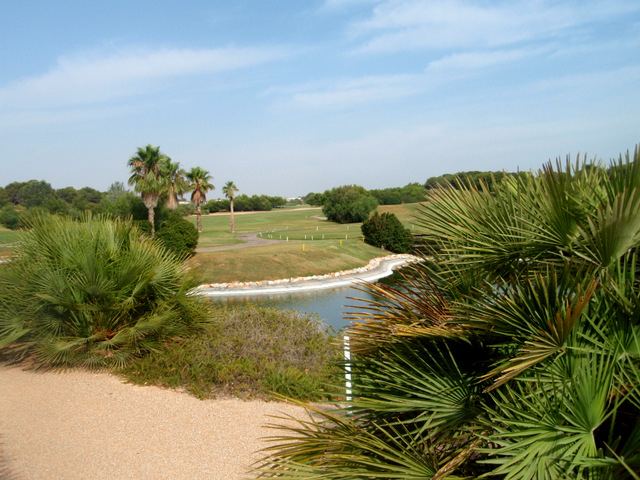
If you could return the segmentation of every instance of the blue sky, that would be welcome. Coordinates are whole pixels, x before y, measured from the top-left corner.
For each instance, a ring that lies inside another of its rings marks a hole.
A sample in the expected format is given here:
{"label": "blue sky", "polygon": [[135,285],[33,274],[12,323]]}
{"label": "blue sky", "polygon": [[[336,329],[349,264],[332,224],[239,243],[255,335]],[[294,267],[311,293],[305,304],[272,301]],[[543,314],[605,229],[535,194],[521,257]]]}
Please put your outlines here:
{"label": "blue sky", "polygon": [[425,182],[428,177],[468,170],[536,170],[547,160],[585,152],[607,161],[640,142],[640,3],[636,0],[308,0],[160,1],[134,0],[24,0],[0,4],[0,186],[33,178],[47,180],[56,188],[89,186],[105,191],[111,183],[128,179],[126,163],[140,145],[159,145],[162,151],[186,168],[200,166],[210,171],[217,189],[208,198],[220,197],[222,184],[233,179],[241,193],[293,196],[346,184],[359,184],[370,189]]}

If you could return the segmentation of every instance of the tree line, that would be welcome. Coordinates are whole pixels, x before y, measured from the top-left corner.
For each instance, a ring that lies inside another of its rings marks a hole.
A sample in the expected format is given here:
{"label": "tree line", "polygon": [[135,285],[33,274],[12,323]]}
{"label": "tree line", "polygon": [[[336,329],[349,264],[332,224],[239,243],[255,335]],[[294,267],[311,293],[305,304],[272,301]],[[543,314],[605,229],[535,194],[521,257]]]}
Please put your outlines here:
{"label": "tree line", "polygon": [[[23,182],[12,182],[0,188],[0,223],[9,228],[16,229],[33,214],[42,211],[78,218],[83,212],[104,213],[120,218],[130,218],[142,225],[153,218],[153,230],[168,218],[172,211],[181,216],[193,214],[199,215],[220,212],[231,212],[231,230],[235,230],[233,211],[267,211],[287,205],[287,200],[280,196],[237,194],[239,188],[230,180],[221,188],[225,198],[206,200],[207,193],[215,188],[210,173],[200,167],[195,167],[187,171],[181,168],[180,164],[161,152],[159,147],[148,146],[139,149],[128,161],[130,172],[129,184],[135,187],[133,193],[121,182],[114,182],[105,193],[87,186],[79,189],[69,186],[55,190],[46,180],[31,180]],[[301,199],[307,204],[314,206],[324,206],[329,198],[329,218],[342,223],[364,221],[377,205],[390,205],[423,202],[429,190],[439,187],[450,186],[456,189],[463,185],[485,186],[490,190],[507,176],[517,176],[525,173],[467,171],[428,178],[424,184],[416,182],[400,187],[367,190],[357,185],[358,197],[365,196],[353,213],[354,206],[337,210],[331,204],[342,203],[346,194],[342,186],[320,193],[310,192]],[[190,202],[180,201],[186,193],[191,193]]]}

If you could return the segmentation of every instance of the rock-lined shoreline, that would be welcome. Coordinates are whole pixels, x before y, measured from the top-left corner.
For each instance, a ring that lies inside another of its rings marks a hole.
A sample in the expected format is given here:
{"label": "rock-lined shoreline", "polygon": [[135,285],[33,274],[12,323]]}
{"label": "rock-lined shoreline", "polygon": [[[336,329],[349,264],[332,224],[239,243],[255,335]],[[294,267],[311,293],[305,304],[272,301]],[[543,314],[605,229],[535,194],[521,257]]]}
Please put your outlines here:
{"label": "rock-lined shoreline", "polygon": [[322,275],[250,282],[241,282],[215,283],[205,284],[197,288],[200,293],[211,296],[242,295],[269,294],[274,293],[289,292],[297,290],[312,290],[328,288],[335,288],[355,283],[374,281],[380,278],[390,275],[394,269],[400,266],[421,261],[419,257],[407,254],[396,254],[374,258],[365,266],[349,270],[340,271]]}

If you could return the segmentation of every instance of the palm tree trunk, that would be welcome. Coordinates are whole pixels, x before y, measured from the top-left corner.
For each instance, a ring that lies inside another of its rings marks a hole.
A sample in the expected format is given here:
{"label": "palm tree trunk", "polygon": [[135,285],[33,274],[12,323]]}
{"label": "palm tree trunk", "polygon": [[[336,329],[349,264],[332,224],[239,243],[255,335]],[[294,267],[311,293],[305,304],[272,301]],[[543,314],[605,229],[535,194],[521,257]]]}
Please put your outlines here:
{"label": "palm tree trunk", "polygon": [[234,210],[234,203],[232,198],[230,201],[230,219],[231,229],[231,233],[235,233],[235,229]]}
{"label": "palm tree trunk", "polygon": [[202,227],[201,210],[201,206],[199,205],[196,206],[197,224],[197,228],[199,233],[203,232]]}
{"label": "palm tree trunk", "polygon": [[148,220],[151,225],[151,237],[153,238],[155,234],[155,210],[153,207],[149,207],[151,208],[148,208]]}

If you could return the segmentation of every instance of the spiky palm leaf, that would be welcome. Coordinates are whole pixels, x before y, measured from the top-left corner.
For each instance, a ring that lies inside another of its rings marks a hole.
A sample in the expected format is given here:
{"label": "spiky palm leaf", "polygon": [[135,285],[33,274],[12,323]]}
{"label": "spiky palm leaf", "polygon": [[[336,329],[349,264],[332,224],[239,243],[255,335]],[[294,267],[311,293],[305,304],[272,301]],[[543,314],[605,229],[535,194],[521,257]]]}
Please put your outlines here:
{"label": "spiky palm leaf", "polygon": [[153,350],[162,338],[187,332],[205,319],[208,304],[188,291],[201,282],[172,254],[157,244],[144,239],[130,223],[89,216],[77,222],[57,217],[37,217],[24,235],[16,256],[0,269],[0,295],[4,299],[0,304],[0,341],[2,345],[22,342],[25,349],[35,353],[40,363],[50,365],[83,364],[89,366],[121,364],[146,351]]}
{"label": "spiky palm leaf", "polygon": [[[432,469],[426,478],[493,476],[508,479],[635,479],[640,468],[640,278],[638,267],[640,192],[640,150],[635,148],[633,161],[627,156],[607,168],[583,161],[547,163],[539,173],[507,178],[492,190],[471,185],[432,190],[418,214],[423,234],[425,262],[406,270],[397,286],[364,286],[375,298],[349,316],[356,324],[348,331],[354,353],[349,363],[353,386],[347,414],[299,425],[285,445],[275,446],[261,471],[264,476],[291,478],[352,478],[350,466],[369,467],[369,471],[358,470],[358,478],[395,478],[380,472],[380,461],[396,467],[396,457],[377,456],[369,446],[375,444],[380,452],[403,447],[411,460],[418,451]],[[352,455],[375,457],[376,461],[348,463]]]}

